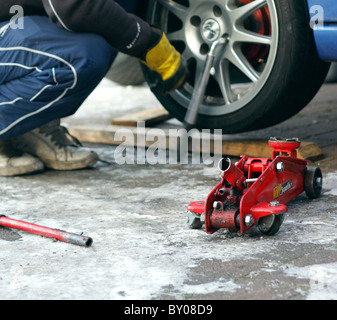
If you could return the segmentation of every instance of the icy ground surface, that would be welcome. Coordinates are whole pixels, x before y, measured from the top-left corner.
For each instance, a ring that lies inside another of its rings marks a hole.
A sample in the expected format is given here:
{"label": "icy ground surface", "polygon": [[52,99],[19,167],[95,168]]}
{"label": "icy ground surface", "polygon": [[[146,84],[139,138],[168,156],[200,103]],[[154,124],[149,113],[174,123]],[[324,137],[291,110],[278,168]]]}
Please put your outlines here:
{"label": "icy ground surface", "polygon": [[[91,248],[80,247],[21,232],[0,228],[0,299],[233,299],[337,299],[337,172],[324,175],[324,189],[321,198],[309,201],[303,193],[289,204],[285,220],[278,233],[272,237],[264,237],[255,229],[241,237],[223,230],[210,235],[203,230],[189,230],[185,224],[186,206],[192,201],[203,200],[219,181],[220,177],[217,170],[201,165],[109,165],[98,163],[94,169],[71,172],[56,172],[50,171],[30,176],[10,178],[0,178],[1,214],[17,219],[90,236],[95,240]],[[80,121],[90,118],[92,122],[110,121],[111,117],[125,114],[125,109],[131,112],[148,107],[155,107],[159,105],[146,87],[122,88],[104,81],[74,117]],[[115,148],[110,146],[92,146],[104,160],[115,162]],[[111,109],[111,100],[118,108]]]}
{"label": "icy ground surface", "polygon": [[[193,200],[202,200],[219,181],[218,172],[210,170],[206,172],[202,166],[160,166],[138,165],[112,166],[100,164],[93,170],[63,173],[48,171],[39,175],[11,178],[1,178],[2,214],[17,219],[78,233],[83,232],[94,239],[93,247],[83,248],[21,232],[0,230],[0,299],[192,299],[196,298],[225,299],[247,298],[278,299],[337,299],[337,270],[336,233],[337,219],[336,190],[337,177],[335,173],[325,176],[324,193],[320,199],[311,201],[303,194],[289,204],[289,210],[278,234],[273,237],[263,237],[256,229],[242,237],[223,230],[211,235],[202,230],[189,230],[185,224],[186,205]],[[103,158],[114,161],[112,147],[95,148]]]}

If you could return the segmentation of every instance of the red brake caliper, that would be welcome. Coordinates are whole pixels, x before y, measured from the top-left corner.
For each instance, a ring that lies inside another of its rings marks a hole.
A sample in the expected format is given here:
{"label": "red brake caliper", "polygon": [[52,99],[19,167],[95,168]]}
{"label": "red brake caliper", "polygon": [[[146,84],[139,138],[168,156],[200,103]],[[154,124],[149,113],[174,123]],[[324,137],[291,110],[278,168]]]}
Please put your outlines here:
{"label": "red brake caliper", "polygon": [[[268,8],[269,7],[265,6],[260,9],[255,11],[246,22],[249,26],[249,29],[252,31],[262,35],[271,35],[271,28],[270,13]],[[246,49],[244,53],[249,62],[254,65],[262,60],[268,55],[269,47],[258,44],[254,44],[250,45]],[[247,4],[255,0],[237,0],[237,5],[239,6]]]}

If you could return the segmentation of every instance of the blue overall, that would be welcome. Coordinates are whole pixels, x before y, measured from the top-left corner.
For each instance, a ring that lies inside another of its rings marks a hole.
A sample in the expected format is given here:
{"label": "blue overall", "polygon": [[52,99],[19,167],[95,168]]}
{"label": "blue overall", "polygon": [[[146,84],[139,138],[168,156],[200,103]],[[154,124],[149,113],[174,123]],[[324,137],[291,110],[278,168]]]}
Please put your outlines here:
{"label": "blue overall", "polygon": [[[50,121],[71,115],[77,110],[106,74],[118,52],[110,46],[107,41],[100,36],[95,34],[70,32],[57,26],[49,21],[48,17],[40,16],[24,16],[24,28],[16,29],[10,25],[8,21],[0,23],[0,140],[10,139],[36,128]],[[130,5],[133,1],[121,0],[117,2],[126,2]]]}

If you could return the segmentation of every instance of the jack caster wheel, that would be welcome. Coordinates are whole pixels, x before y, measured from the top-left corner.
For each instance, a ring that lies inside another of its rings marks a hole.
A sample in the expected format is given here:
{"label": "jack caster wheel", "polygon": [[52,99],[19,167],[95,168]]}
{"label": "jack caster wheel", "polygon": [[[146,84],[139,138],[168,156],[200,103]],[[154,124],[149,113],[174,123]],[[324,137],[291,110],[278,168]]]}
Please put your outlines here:
{"label": "jack caster wheel", "polygon": [[320,168],[316,167],[308,167],[305,175],[304,184],[304,189],[307,196],[311,199],[315,199],[319,197],[321,193],[322,189],[323,178],[322,173]]}
{"label": "jack caster wheel", "polygon": [[259,219],[258,223],[258,227],[261,232],[265,235],[271,236],[276,234],[278,232],[280,227],[283,222],[284,218],[284,214],[279,214],[277,215],[273,214]]}
{"label": "jack caster wheel", "polygon": [[192,229],[201,229],[201,228],[203,224],[200,219],[200,215],[189,211],[187,214],[186,218],[186,222],[189,228]]}

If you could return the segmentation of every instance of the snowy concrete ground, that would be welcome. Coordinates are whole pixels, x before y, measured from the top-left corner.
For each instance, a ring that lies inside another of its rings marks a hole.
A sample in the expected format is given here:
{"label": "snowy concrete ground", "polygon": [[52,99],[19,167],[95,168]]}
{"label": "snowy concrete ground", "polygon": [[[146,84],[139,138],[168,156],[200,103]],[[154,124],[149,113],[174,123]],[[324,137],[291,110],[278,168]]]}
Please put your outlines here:
{"label": "snowy concrete ground", "polygon": [[[90,248],[84,248],[0,227],[0,299],[116,299],[120,300],[175,299],[337,299],[337,175],[335,171],[324,174],[324,189],[321,198],[311,201],[303,194],[288,204],[289,210],[279,232],[273,237],[262,236],[256,228],[242,237],[222,229],[211,236],[203,230],[189,230],[185,224],[186,207],[191,201],[203,200],[220,179],[219,171],[205,165],[116,165],[116,147],[105,145],[92,145],[93,149],[105,160],[110,161],[112,165],[99,163],[92,169],[70,172],[46,171],[40,174],[11,178],[0,178],[2,204],[0,213],[13,218],[91,236],[94,242]],[[98,114],[90,108],[92,96],[74,120],[89,116],[94,121],[111,116],[103,91],[112,97],[126,94],[117,102],[132,109],[143,103],[156,103],[145,87],[137,88],[138,101],[131,88],[120,88],[110,84],[104,83],[95,93],[95,100],[102,97],[102,113]]]}

